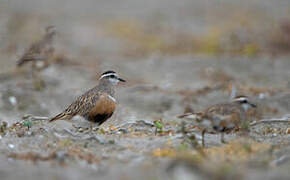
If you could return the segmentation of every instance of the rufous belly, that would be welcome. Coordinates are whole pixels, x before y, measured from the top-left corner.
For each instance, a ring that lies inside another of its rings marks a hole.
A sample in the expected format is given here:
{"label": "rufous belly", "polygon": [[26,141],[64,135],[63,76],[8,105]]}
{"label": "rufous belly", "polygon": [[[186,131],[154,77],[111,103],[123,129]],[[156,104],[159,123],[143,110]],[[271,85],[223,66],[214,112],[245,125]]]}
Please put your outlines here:
{"label": "rufous belly", "polygon": [[101,124],[109,118],[111,117],[115,110],[116,106],[116,105],[115,101],[106,94],[104,94],[100,96],[97,102],[94,107],[93,107],[89,113],[88,120],[94,122]]}

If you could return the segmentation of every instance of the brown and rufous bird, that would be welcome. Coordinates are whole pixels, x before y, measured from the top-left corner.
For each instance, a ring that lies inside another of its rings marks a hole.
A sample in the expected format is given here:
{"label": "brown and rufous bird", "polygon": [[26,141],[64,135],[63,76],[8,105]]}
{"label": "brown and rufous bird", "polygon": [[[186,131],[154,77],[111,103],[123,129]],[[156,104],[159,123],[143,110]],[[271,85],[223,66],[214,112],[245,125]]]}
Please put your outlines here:
{"label": "brown and rufous bird", "polygon": [[99,82],[96,86],[77,98],[74,102],[70,105],[61,113],[49,120],[51,122],[57,120],[71,120],[74,116],[78,115],[82,117],[91,122],[98,123],[96,124],[100,125],[113,115],[116,107],[115,91],[115,87],[120,81],[125,83],[125,80],[121,79],[116,72],[112,71],[106,71],[100,76]]}
{"label": "brown and rufous bird", "polygon": [[42,69],[48,65],[48,64],[47,60],[52,57],[54,53],[54,49],[53,44],[55,38],[56,32],[55,26],[49,26],[45,28],[45,34],[41,40],[32,44],[17,62],[17,66],[20,67],[30,62],[32,63],[32,68],[35,69]]}
{"label": "brown and rufous bird", "polygon": [[247,121],[247,117],[246,113],[248,109],[252,107],[254,108],[257,106],[248,100],[250,99],[246,96],[241,95],[234,98],[233,98],[231,102],[228,103],[218,104],[208,107],[208,108],[201,112],[195,113],[188,113],[178,116],[180,118],[194,119],[199,125],[203,130],[202,131],[202,145],[204,146],[205,142],[204,141],[204,137],[205,133],[209,130],[213,130],[221,133],[221,142],[225,143],[224,138],[224,132],[229,132],[237,128],[242,124],[240,123]]}

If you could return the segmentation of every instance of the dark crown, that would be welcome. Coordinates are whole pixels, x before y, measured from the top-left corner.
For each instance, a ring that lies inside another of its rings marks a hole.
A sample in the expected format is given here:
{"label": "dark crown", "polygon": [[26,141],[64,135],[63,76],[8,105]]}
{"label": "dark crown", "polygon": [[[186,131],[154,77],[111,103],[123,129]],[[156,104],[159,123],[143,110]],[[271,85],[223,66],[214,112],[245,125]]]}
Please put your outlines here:
{"label": "dark crown", "polygon": [[242,98],[247,98],[248,99],[250,97],[243,95],[239,95],[235,96],[235,99]]}
{"label": "dark crown", "polygon": [[102,76],[108,74],[110,74],[115,73],[116,75],[116,72],[109,70],[111,71],[107,71],[103,73],[102,72]]}

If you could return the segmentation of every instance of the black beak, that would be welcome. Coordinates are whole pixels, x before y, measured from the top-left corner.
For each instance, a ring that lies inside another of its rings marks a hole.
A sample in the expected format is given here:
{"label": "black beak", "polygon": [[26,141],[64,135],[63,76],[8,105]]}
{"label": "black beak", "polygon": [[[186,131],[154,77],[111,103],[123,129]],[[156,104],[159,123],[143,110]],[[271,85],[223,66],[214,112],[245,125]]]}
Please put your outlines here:
{"label": "black beak", "polygon": [[119,78],[117,79],[122,82],[127,82],[123,79]]}
{"label": "black beak", "polygon": [[256,108],[258,106],[256,104],[250,103],[248,103],[252,106],[250,107]]}

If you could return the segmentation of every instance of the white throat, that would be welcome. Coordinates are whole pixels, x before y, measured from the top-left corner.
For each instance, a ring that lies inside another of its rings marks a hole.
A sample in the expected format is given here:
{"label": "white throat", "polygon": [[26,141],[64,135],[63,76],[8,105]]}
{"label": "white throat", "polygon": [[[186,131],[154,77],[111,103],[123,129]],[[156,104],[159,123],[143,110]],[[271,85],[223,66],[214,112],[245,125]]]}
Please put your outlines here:
{"label": "white throat", "polygon": [[109,82],[113,85],[117,85],[119,81],[118,79],[109,78]]}
{"label": "white throat", "polygon": [[242,107],[245,112],[249,109],[249,104],[242,104]]}

